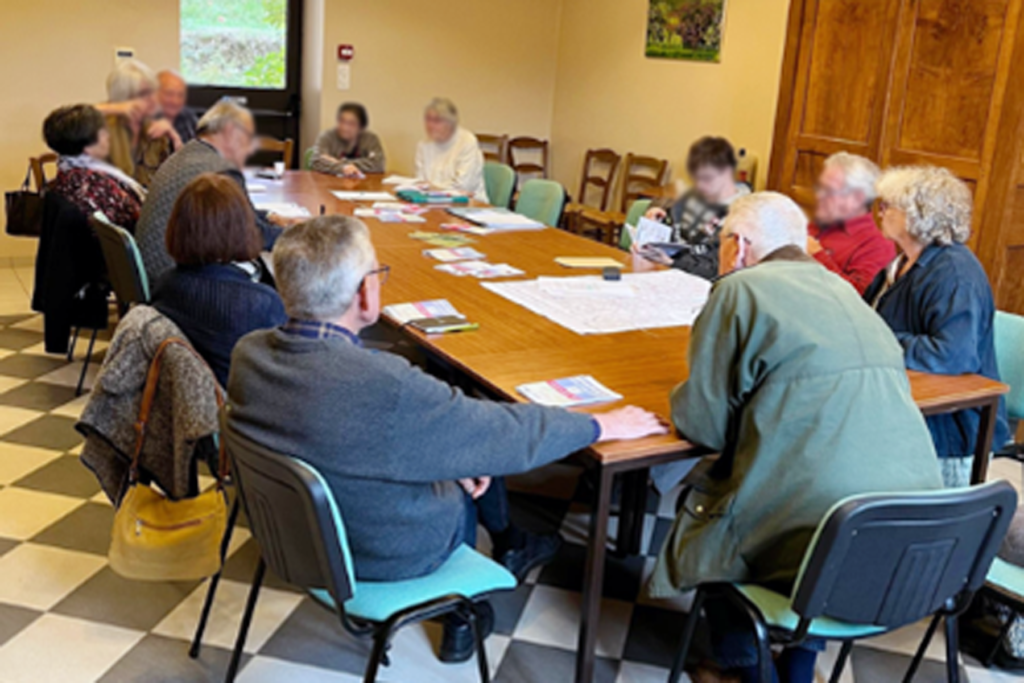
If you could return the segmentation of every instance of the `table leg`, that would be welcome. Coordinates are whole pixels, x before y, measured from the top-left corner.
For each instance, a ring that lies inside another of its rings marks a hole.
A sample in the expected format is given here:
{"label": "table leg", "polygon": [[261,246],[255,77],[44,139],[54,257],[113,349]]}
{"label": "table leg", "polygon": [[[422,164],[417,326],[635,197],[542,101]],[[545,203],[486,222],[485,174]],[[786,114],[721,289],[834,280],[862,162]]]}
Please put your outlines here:
{"label": "table leg", "polygon": [[649,472],[646,468],[622,475],[622,494],[620,507],[618,531],[615,552],[616,556],[624,557],[639,554],[642,540],[643,523],[645,518]]}
{"label": "table leg", "polygon": [[987,475],[999,403],[999,396],[981,407],[979,426],[974,454],[971,483],[980,484],[985,482]]}
{"label": "table leg", "polygon": [[596,498],[592,509],[586,563],[584,570],[582,605],[576,664],[576,683],[591,683],[593,679],[602,592],[607,536],[607,528],[612,488],[613,475],[604,468],[599,465],[596,471]]}

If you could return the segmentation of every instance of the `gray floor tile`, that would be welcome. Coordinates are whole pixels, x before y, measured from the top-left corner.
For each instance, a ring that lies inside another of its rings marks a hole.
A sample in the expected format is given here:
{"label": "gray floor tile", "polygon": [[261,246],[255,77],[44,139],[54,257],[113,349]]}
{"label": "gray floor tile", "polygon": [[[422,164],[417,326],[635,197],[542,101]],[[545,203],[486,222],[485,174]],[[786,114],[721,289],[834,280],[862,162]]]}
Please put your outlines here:
{"label": "gray floor tile", "polygon": [[80,434],[74,430],[75,419],[56,415],[46,415],[22,426],[4,435],[1,440],[7,442],[23,444],[51,450],[66,451],[71,449],[83,440]]}
{"label": "gray floor tile", "polygon": [[20,314],[18,315],[0,315],[0,327],[5,327],[19,323],[34,316],[36,314]]}
{"label": "gray floor tile", "polygon": [[496,593],[488,598],[494,608],[495,616],[494,632],[501,635],[512,635],[533,589],[532,585],[525,583],[520,585],[513,591],[504,591]]}
{"label": "gray floor tile", "polygon": [[84,498],[90,498],[102,490],[95,476],[80,460],[77,456],[63,456],[32,472],[20,480],[13,483],[14,486],[70,496]]}
{"label": "gray floor tile", "polygon": [[[581,592],[587,548],[573,543],[564,543],[556,556],[540,573],[537,583],[573,591]],[[608,554],[606,561],[603,595],[608,598],[631,602],[635,601],[641,588],[642,576],[645,562],[643,557],[637,556],[618,558]]]}
{"label": "gray floor tile", "polygon": [[10,390],[0,396],[0,405],[10,406],[47,412],[65,404],[76,398],[74,388],[38,382],[30,382]]}
{"label": "gray floor tile", "polygon": [[[902,679],[912,660],[910,656],[863,646],[854,647],[851,657],[852,669],[855,681],[893,681]],[[914,679],[915,683],[947,683],[946,662],[924,659]],[[962,666],[960,666],[960,680],[965,681],[969,680]]]}
{"label": "gray floor tile", "polygon": [[15,329],[0,329],[0,349],[19,350],[35,345],[43,341],[43,335],[37,332],[27,330]]}
{"label": "gray floor tile", "polygon": [[120,576],[108,566],[104,568],[60,602],[52,611],[61,614],[143,631],[151,630],[175,607],[179,604],[198,586],[199,582],[157,582],[128,580]]}
{"label": "gray floor tile", "polygon": [[676,654],[687,615],[679,612],[666,610],[644,605],[635,605],[626,642],[623,652],[623,659],[670,669]]}
{"label": "gray floor tile", "polygon": [[66,360],[62,358],[55,358],[22,354],[16,354],[0,360],[0,375],[25,379],[34,379],[53,371],[67,364]]}
{"label": "gray floor tile", "polygon": [[258,653],[262,656],[275,657],[289,661],[360,675],[365,668],[372,644],[370,640],[358,640],[344,631],[337,617],[309,599],[303,601],[279,628]]}
{"label": "gray floor tile", "polygon": [[111,506],[88,502],[73,511],[42,531],[31,540],[35,543],[106,556],[109,550],[114,511]]}
{"label": "gray floor tile", "polygon": [[19,544],[19,542],[14,540],[4,538],[0,538],[0,556],[11,550]]}
{"label": "gray floor tile", "polygon": [[[575,652],[519,641],[513,641],[506,652],[495,678],[495,683],[548,683],[574,680],[575,668]],[[594,683],[615,683],[618,671],[618,662],[598,657],[595,663]]]}
{"label": "gray floor tile", "polygon": [[[140,642],[99,679],[99,683],[138,683],[144,681],[148,683],[218,683],[223,680],[230,658],[230,651],[205,645],[198,658],[192,660],[187,654],[188,642],[148,634]],[[251,657],[243,654],[243,666]]]}
{"label": "gray floor tile", "polygon": [[[232,554],[225,566],[223,572],[224,578],[247,584],[251,583],[259,557],[259,547],[257,542],[250,538],[246,543]],[[295,592],[301,592],[300,590],[278,578],[271,570],[267,570],[263,584],[265,587]]]}
{"label": "gray floor tile", "polygon": [[37,611],[17,606],[0,603],[0,646],[30,625],[37,618],[43,614]]}

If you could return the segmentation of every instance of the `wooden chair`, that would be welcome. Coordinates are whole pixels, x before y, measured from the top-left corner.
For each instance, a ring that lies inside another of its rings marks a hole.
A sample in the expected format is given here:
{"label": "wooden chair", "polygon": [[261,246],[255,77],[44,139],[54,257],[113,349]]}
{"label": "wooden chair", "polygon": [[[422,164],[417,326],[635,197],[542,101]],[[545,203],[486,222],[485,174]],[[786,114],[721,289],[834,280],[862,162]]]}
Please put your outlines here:
{"label": "wooden chair", "polygon": [[293,169],[293,155],[294,141],[290,138],[283,140],[260,136],[258,139],[257,148],[257,152],[261,152],[280,153],[287,168]]}
{"label": "wooden chair", "polygon": [[[588,209],[598,212],[606,212],[611,199],[615,176],[622,159],[620,155],[609,149],[587,150],[585,157],[580,188],[577,200],[566,208],[567,226],[572,232],[582,232],[585,227],[580,215]],[[594,195],[599,200],[595,202],[587,201]]]}
{"label": "wooden chair", "polygon": [[510,138],[506,135],[477,134],[476,136],[480,147],[486,161],[505,165],[507,156],[507,146]]}
{"label": "wooden chair", "polygon": [[537,178],[544,179],[549,179],[549,141],[526,137],[517,137],[510,140],[507,145],[508,164],[515,170],[520,186],[528,180]]}
{"label": "wooden chair", "polygon": [[41,191],[48,182],[48,178],[45,172],[45,165],[53,163],[55,170],[54,175],[56,175],[56,167],[58,160],[58,155],[54,153],[47,153],[36,157],[30,158],[30,165],[37,190]]}
{"label": "wooden chair", "polygon": [[650,191],[663,186],[668,170],[668,160],[631,154],[626,155],[621,186],[621,200],[617,211],[597,211],[590,209],[585,210],[579,214],[579,223],[581,232],[591,230],[597,232],[607,244],[614,245],[619,241],[619,235],[630,207],[638,200],[648,198]]}

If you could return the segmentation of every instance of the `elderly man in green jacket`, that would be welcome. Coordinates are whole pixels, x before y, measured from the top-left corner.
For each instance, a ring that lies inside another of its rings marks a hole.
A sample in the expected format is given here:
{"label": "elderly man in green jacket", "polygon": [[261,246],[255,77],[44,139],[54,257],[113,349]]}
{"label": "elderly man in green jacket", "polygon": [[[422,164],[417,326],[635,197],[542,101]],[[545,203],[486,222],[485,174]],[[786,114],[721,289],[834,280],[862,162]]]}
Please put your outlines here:
{"label": "elderly man in green jacket", "polygon": [[[924,420],[912,398],[900,347],[890,330],[843,280],[806,255],[806,218],[793,201],[776,193],[759,193],[736,201],[722,231],[722,270],[738,269],[718,281],[692,332],[689,379],[674,390],[671,398],[674,425],[690,440],[721,453],[697,467],[687,480],[691,487],[657,562],[650,588],[654,596],[666,597],[708,581],[738,581],[791,586],[817,524],[834,503],[853,494],[941,489],[939,465]],[[749,652],[743,647],[715,648],[721,664],[742,674],[757,661],[751,640]],[[788,671],[779,671],[782,681],[813,676],[814,655],[805,653]]]}

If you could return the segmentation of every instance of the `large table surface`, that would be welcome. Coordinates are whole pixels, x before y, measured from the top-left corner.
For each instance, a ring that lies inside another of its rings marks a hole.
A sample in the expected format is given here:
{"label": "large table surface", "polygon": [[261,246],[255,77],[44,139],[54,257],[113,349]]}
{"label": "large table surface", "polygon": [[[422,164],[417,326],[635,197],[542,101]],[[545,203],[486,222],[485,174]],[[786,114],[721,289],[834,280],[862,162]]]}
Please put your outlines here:
{"label": "large table surface", "polygon": [[[687,352],[691,328],[678,327],[604,335],[579,335],[483,288],[477,278],[453,276],[434,269],[438,262],[422,254],[430,245],[407,236],[414,231],[441,231],[440,224],[458,221],[442,208],[433,208],[425,214],[426,224],[388,224],[366,218],[381,263],[391,267],[390,279],[382,289],[383,305],[444,298],[481,328],[473,332],[426,337],[406,327],[419,344],[508,400],[523,401],[514,388],[522,384],[587,373],[625,398],[620,402],[590,408],[596,412],[625,405],[638,405],[669,419],[669,392],[688,377]],[[597,270],[565,269],[554,262],[558,256],[608,256],[624,264],[624,273],[656,269],[646,261],[622,251],[554,228],[477,237],[472,245],[492,263],[507,263],[526,272],[525,277],[600,274]],[[381,184],[382,176],[371,176],[363,180],[349,180],[308,172],[289,172],[281,182],[258,181],[267,191],[253,196],[256,201],[291,201],[306,207],[315,215],[323,208],[329,214],[351,214],[356,207],[370,204],[340,201],[331,194],[331,190],[395,190]],[[1007,386],[979,376],[941,376],[910,372],[910,382],[915,401],[926,414],[947,412],[981,398],[1006,393]],[[629,442],[613,442],[594,445],[588,453],[602,465],[694,450],[692,445],[672,434]]]}

